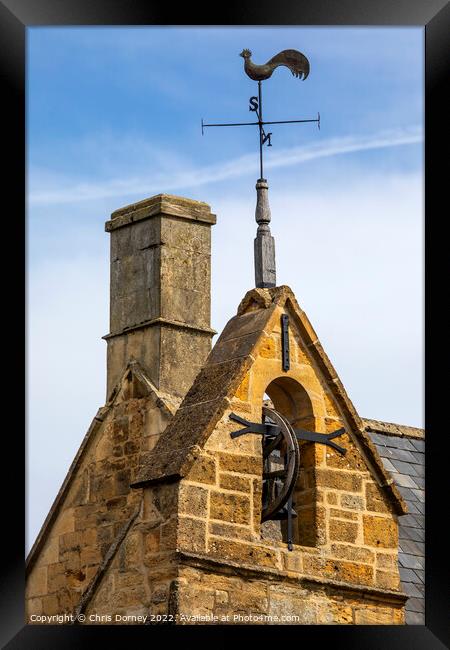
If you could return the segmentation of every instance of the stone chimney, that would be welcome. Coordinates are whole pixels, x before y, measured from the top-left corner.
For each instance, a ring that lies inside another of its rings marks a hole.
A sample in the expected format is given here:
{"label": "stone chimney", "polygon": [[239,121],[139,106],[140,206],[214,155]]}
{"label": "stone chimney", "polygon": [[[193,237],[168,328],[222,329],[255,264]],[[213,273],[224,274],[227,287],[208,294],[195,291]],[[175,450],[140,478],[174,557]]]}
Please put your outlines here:
{"label": "stone chimney", "polygon": [[164,194],[160,194],[114,211],[104,229],[111,234],[110,263],[110,333],[103,337],[107,342],[107,400],[130,359],[137,360],[159,390],[180,397],[184,396],[210,352],[212,336],[216,333],[210,326],[210,274],[211,225],[216,224],[216,218],[206,203]]}

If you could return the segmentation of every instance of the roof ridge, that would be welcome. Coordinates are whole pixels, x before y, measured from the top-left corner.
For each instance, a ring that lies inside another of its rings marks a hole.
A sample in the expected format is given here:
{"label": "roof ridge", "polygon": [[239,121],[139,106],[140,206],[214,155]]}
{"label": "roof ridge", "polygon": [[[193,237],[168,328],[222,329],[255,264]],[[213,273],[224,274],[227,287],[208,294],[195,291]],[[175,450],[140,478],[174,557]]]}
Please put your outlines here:
{"label": "roof ridge", "polygon": [[425,429],[408,425],[400,424],[365,418],[361,418],[365,426],[366,430],[393,436],[418,438],[425,439]]}

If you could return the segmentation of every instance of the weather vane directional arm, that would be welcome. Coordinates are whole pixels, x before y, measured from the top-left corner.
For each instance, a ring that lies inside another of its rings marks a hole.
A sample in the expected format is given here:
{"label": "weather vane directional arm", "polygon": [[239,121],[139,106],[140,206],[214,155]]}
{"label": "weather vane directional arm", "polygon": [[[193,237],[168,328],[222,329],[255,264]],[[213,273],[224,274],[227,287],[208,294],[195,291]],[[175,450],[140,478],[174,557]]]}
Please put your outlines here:
{"label": "weather vane directional arm", "polygon": [[262,106],[262,82],[270,77],[278,66],[287,66],[295,77],[305,80],[309,73],[310,67],[308,59],[300,52],[296,50],[284,50],[262,65],[254,64],[251,60],[251,51],[245,48],[240,54],[244,59],[244,70],[251,79],[258,82],[258,95],[249,98],[249,111],[255,112],[258,119],[253,122],[227,123],[204,123],[202,117],[201,126],[203,136],[205,127],[259,126],[259,149],[260,177],[256,183],[257,197],[257,203],[255,217],[258,224],[257,236],[255,240],[255,279],[256,287],[276,287],[275,254],[275,244],[270,232],[269,223],[271,219],[270,209],[268,201],[268,184],[264,177],[263,162],[263,145],[272,146],[271,138],[272,132],[266,133],[264,127],[268,125],[316,122],[320,130],[320,113],[315,119],[282,120],[276,121],[264,121]]}

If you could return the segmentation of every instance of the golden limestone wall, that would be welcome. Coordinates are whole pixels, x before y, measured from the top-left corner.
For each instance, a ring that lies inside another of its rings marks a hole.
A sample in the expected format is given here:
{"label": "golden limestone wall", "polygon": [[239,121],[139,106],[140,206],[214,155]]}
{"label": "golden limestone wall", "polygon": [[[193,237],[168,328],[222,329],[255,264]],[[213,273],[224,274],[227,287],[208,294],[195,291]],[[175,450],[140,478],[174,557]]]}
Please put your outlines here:
{"label": "golden limestone wall", "polygon": [[[306,391],[309,401],[303,399],[304,410],[298,414],[298,425],[324,432],[348,426],[322,385],[298,335],[290,333],[291,370],[285,374],[281,370],[280,308],[271,321],[273,328],[260,343],[255,362],[243,380],[228,409],[209,438],[201,455],[180,485],[178,548],[192,558],[180,570],[179,609],[189,623],[189,616],[233,616],[235,612],[271,615],[298,615],[300,623],[403,623],[402,599],[397,599],[393,593],[399,589],[397,520],[383,492],[375,483],[359,450],[346,433],[336,441],[348,450],[344,458],[324,445],[306,443],[302,448],[303,468],[295,498],[298,516],[294,550],[288,551],[278,522],[268,522],[261,527],[261,444],[259,436],[250,434],[231,440],[229,433],[240,427],[227,418],[232,411],[250,420],[261,421],[262,400],[267,387],[280,376],[300,383],[298,398]],[[279,410],[282,400],[275,382],[272,399]],[[219,564],[228,562],[234,574]],[[261,571],[251,573],[256,566]]]}
{"label": "golden limestone wall", "polygon": [[178,485],[174,483],[155,486],[146,490],[141,511],[115,554],[113,559],[98,588],[83,610],[87,624],[125,624],[144,623],[149,616],[160,617],[159,622],[168,620],[168,610],[172,611],[172,591],[178,575],[178,563],[176,555],[177,529]]}
{"label": "golden limestone wall", "polygon": [[[96,576],[102,571],[102,564],[133,515],[139,509],[142,498],[142,491],[129,489],[142,456],[152,449],[170,417],[170,412],[162,407],[156,395],[134,397],[136,387],[131,380],[110,408],[101,409],[88,432],[85,447],[73,471],[73,479],[50,515],[55,521],[49,522],[47,535],[37,542],[39,546],[33,554],[26,585],[26,603],[27,621],[32,622],[31,616],[45,615],[49,616],[73,612]],[[122,562],[122,556],[119,552],[117,561]]]}
{"label": "golden limestone wall", "polygon": [[[295,496],[297,514],[294,551],[288,551],[282,526],[276,522],[260,523],[262,474],[261,439],[252,433],[232,440],[229,434],[240,427],[228,419],[232,411],[250,420],[259,421],[265,393],[296,425],[322,432],[349,426],[326,387],[294,327],[290,327],[291,368],[286,374],[281,370],[280,307],[276,309],[254,354],[254,360],[204,446],[196,448],[196,459],[183,479],[149,484],[130,491],[129,484],[135,480],[137,464],[151,450],[170,417],[161,410],[155,396],[119,399],[96,430],[58,515],[30,573],[27,589],[27,614],[82,612],[89,623],[151,622],[201,623],[396,624],[404,622],[397,564],[397,522],[384,491],[377,486],[358,447],[347,434],[336,440],[348,450],[344,458],[323,445],[308,443],[302,446],[302,470]],[[182,420],[182,428],[189,435],[189,420]],[[162,436],[157,449],[165,450]]]}

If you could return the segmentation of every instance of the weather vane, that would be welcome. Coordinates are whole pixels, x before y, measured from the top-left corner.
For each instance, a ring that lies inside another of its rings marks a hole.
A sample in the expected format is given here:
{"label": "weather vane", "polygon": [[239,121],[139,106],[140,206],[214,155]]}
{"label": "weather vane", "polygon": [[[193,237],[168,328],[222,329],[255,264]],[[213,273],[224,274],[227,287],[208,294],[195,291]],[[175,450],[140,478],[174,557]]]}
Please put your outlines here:
{"label": "weather vane", "polygon": [[205,124],[202,118],[202,136],[206,127],[247,126],[259,126],[259,145],[260,177],[256,183],[257,199],[255,218],[258,224],[257,235],[254,241],[255,271],[255,286],[261,288],[276,287],[275,243],[270,231],[269,225],[271,218],[268,196],[268,184],[263,172],[263,145],[272,146],[271,138],[272,132],[265,133],[265,125],[316,122],[320,130],[320,113],[316,119],[308,119],[273,121],[264,121],[262,106],[262,81],[269,79],[277,67],[282,66],[288,67],[294,76],[305,80],[309,73],[310,67],[308,59],[300,52],[292,49],[284,50],[269,60],[266,64],[258,65],[251,61],[252,52],[245,48],[240,54],[244,59],[244,70],[251,79],[258,82],[258,96],[252,96],[249,100],[249,111],[256,112],[257,120],[253,122],[237,123]]}

